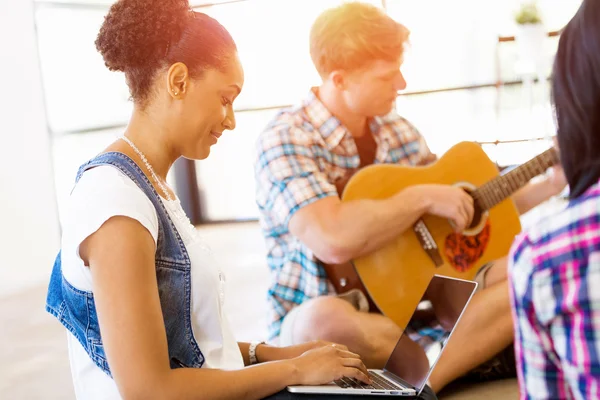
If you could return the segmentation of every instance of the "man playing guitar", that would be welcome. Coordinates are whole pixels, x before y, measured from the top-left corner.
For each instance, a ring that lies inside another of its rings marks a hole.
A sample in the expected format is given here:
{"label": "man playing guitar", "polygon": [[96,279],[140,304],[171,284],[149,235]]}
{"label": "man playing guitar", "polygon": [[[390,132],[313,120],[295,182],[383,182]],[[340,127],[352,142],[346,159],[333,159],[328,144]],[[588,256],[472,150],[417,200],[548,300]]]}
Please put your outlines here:
{"label": "man playing guitar", "polygon": [[[377,7],[359,3],[348,3],[321,13],[312,27],[310,38],[311,57],[323,83],[310,91],[301,105],[281,111],[261,134],[258,141],[255,171],[260,220],[268,250],[268,263],[272,272],[272,283],[269,292],[271,337],[286,345],[319,339],[341,343],[362,356],[368,368],[382,368],[402,332],[399,326],[380,314],[370,312],[365,294],[355,291],[337,294],[322,264],[341,264],[378,250],[413,225],[425,213],[449,219],[459,231],[467,227],[473,216],[473,199],[462,190],[453,186],[428,184],[412,186],[385,200],[360,200],[341,202],[340,195],[349,177],[361,167],[375,163],[394,163],[404,165],[421,165],[435,160],[423,138],[414,126],[394,112],[394,102],[398,92],[407,86],[401,71],[404,49],[409,33],[405,27],[393,20]],[[513,333],[504,258],[481,267],[475,279],[481,284],[430,379],[430,385],[434,391],[481,366],[499,365],[498,357],[512,353]],[[518,210],[523,213],[561,191],[566,184],[561,170],[557,167],[557,173],[535,184],[528,184],[512,196]],[[503,365],[505,369],[514,372],[514,365]]]}

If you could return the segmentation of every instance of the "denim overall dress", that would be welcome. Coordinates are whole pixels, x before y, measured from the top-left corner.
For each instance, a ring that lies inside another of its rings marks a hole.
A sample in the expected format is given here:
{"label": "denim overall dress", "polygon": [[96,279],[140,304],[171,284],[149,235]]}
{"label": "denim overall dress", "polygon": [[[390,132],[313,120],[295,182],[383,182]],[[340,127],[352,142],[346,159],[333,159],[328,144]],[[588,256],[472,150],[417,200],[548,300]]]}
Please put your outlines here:
{"label": "denim overall dress", "polygon": [[[147,177],[132,159],[122,153],[113,152],[100,155],[80,167],[76,179],[77,183],[84,172],[91,168],[103,165],[110,165],[118,169],[136,183],[154,205],[158,218],[158,234],[155,258],[155,267],[161,306],[167,335],[170,364],[171,368],[201,368],[204,362],[204,357],[192,333],[191,316],[191,262],[183,242],[161,199]],[[59,251],[54,264],[49,285],[46,304],[46,310],[53,315],[76,337],[95,364],[112,377],[102,341],[93,293],[75,288],[63,277],[61,266],[61,254]]]}

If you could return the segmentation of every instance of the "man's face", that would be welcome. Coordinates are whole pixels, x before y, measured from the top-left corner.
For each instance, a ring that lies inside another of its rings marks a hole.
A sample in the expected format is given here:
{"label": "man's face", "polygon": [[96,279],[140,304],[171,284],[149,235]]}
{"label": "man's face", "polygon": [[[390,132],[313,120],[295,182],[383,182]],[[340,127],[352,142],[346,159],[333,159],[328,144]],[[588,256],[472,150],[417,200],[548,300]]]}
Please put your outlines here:
{"label": "man's face", "polygon": [[344,72],[344,79],[345,83],[343,91],[343,97],[348,108],[359,115],[367,117],[381,116],[387,114],[392,110],[398,91],[406,89],[406,82],[400,69],[403,60],[401,58],[396,61],[376,60],[359,69],[349,72]]}

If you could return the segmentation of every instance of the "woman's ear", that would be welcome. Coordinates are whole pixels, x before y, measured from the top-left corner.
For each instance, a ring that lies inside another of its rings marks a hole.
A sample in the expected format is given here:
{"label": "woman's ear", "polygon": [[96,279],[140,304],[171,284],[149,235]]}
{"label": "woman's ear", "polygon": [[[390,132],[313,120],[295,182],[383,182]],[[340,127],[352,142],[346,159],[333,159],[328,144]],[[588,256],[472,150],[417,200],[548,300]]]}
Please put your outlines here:
{"label": "woman's ear", "polygon": [[172,98],[179,99],[184,98],[186,94],[189,87],[190,78],[189,73],[187,66],[183,63],[177,62],[170,67],[167,73],[167,90],[169,94]]}

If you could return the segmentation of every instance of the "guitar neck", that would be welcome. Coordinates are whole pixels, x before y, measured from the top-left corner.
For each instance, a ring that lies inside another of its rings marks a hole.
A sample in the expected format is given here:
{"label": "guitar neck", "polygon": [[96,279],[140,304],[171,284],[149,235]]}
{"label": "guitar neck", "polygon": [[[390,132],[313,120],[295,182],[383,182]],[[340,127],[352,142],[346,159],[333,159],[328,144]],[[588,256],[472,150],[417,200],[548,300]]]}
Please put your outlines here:
{"label": "guitar neck", "polygon": [[472,195],[482,210],[488,210],[506,199],[516,191],[524,186],[534,177],[541,174],[558,162],[558,154],[553,147],[548,150],[507,173],[492,180],[483,185],[473,192]]}

